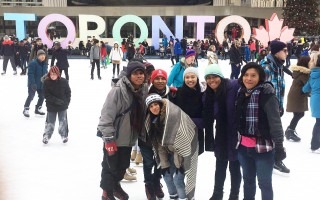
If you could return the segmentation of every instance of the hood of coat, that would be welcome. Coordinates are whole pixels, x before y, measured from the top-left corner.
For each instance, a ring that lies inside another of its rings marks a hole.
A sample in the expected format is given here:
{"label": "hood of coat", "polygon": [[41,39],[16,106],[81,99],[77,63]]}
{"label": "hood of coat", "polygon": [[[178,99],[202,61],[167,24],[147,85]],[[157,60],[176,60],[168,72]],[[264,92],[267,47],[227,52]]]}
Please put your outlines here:
{"label": "hood of coat", "polygon": [[320,67],[316,67],[311,70],[310,78],[315,79],[319,79],[320,77]]}
{"label": "hood of coat", "polygon": [[301,66],[294,65],[290,67],[290,70],[292,70],[292,76],[295,80],[296,79],[300,76],[303,75],[309,75],[311,71],[310,69],[302,66]]}

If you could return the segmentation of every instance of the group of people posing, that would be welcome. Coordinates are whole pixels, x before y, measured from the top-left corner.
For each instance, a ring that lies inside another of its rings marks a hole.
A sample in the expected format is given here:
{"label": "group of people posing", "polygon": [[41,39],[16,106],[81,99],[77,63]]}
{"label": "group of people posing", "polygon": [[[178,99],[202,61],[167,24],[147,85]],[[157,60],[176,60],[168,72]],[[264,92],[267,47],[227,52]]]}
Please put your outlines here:
{"label": "group of people posing", "polygon": [[[103,138],[103,160],[100,186],[103,190],[102,200],[113,200],[117,198],[123,200],[129,199],[129,195],[122,188],[120,182],[130,164],[130,158],[131,150],[137,140],[142,154],[145,188],[147,199],[151,200],[164,197],[160,182],[162,176],[167,186],[170,199],[195,199],[197,164],[197,158],[205,151],[214,151],[216,159],[216,167],[214,188],[211,200],[222,200],[227,168],[229,164],[231,187],[228,200],[238,200],[241,180],[244,182],[244,200],[255,199],[257,178],[263,200],[273,200],[272,177],[272,172],[274,168],[286,173],[291,172],[282,162],[286,157],[286,152],[283,145],[284,135],[290,140],[297,135],[294,128],[290,125],[284,134],[280,116],[284,113],[283,103],[284,91],[284,70],[283,65],[287,55],[287,48],[285,43],[275,40],[270,43],[270,52],[260,65],[254,62],[248,63],[242,67],[239,79],[229,79],[225,78],[218,64],[210,64],[204,68],[205,88],[200,84],[198,71],[195,61],[195,50],[187,51],[184,58],[175,64],[169,76],[162,69],[148,70],[143,62],[133,61],[128,63],[126,75],[119,79],[108,95],[102,109],[97,134]],[[319,100],[320,78],[318,54],[307,63],[312,66],[310,78],[302,66],[292,68],[294,80],[289,94],[299,95],[305,107],[307,96],[311,94],[311,110],[313,115],[317,120],[314,128],[311,149],[316,152],[320,147],[319,107],[315,102]],[[290,108],[288,100],[287,111],[301,116],[304,111],[297,111]],[[298,65],[304,62],[299,60]],[[293,117],[297,123],[297,117]]]}

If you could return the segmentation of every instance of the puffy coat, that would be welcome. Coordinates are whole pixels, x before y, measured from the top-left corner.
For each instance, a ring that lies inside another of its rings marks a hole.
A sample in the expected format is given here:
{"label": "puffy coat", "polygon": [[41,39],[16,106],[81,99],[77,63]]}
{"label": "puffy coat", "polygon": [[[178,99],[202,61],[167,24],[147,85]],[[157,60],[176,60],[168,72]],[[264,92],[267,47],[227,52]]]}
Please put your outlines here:
{"label": "puffy coat", "polygon": [[310,77],[308,81],[304,86],[302,89],[304,93],[309,93],[311,92],[310,104],[312,115],[312,116],[316,118],[320,118],[320,103],[319,105],[320,99],[320,67],[316,67],[312,69],[311,70]]}
{"label": "puffy coat", "polygon": [[57,59],[56,67],[57,65],[59,69],[65,69],[69,67],[68,58],[67,60],[68,51],[64,49],[60,48],[58,49],[53,51],[51,61],[51,66],[54,66],[55,59]]}
{"label": "puffy coat", "polygon": [[37,89],[43,89],[43,83],[41,82],[41,78],[48,73],[48,67],[46,62],[45,61],[41,62],[37,59],[35,59],[29,63],[28,68],[28,87],[31,87],[32,85],[36,85]]}

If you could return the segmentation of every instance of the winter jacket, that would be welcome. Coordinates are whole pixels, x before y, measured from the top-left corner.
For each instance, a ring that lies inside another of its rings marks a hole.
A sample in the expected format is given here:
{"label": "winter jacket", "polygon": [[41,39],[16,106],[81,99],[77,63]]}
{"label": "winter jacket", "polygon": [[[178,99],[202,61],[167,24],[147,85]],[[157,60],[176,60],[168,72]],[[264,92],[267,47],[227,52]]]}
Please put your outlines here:
{"label": "winter jacket", "polygon": [[[214,110],[213,109],[214,117],[213,115],[216,132],[212,130],[210,134],[214,134],[215,132],[215,137],[210,138],[208,134],[213,125],[208,123],[209,127],[206,127],[206,140],[205,142],[207,150],[207,145],[215,144],[211,148],[213,147],[216,158],[221,160],[225,160],[234,161],[238,159],[237,154],[236,147],[238,139],[237,134],[237,129],[235,113],[235,104],[238,90],[240,86],[237,80],[231,80],[225,79],[226,83],[225,92],[225,97],[221,96],[217,97],[217,93],[214,91],[214,101],[212,102]],[[207,90],[203,95],[202,100],[204,106],[207,93]],[[214,140],[209,142],[208,139]],[[207,119],[202,119],[205,121]]]}
{"label": "winter jacket", "polygon": [[67,69],[69,66],[68,60],[67,55],[68,57],[68,51],[66,49],[62,49],[61,47],[53,51],[51,61],[51,66],[55,66],[54,65],[55,60],[57,60],[56,65],[59,69]]}
{"label": "winter jacket", "polygon": [[105,58],[107,55],[107,53],[106,46],[101,46],[100,55],[101,53],[101,58]]}
{"label": "winter jacket", "polygon": [[183,78],[183,74],[186,68],[189,67],[196,67],[198,66],[194,63],[189,66],[185,63],[185,58],[183,58],[179,61],[181,62],[176,63],[173,67],[168,78],[167,85],[169,86],[180,87],[182,86],[184,82]]}
{"label": "winter jacket", "polygon": [[60,77],[60,78],[56,80],[52,80],[48,77],[47,77],[44,82],[43,89],[44,87],[44,96],[46,100],[47,111],[50,112],[57,112],[62,111],[68,109],[71,97],[71,90],[69,86],[68,81],[64,78]]}
{"label": "winter jacket", "polygon": [[30,48],[28,44],[26,44],[19,46],[19,49],[18,49],[20,57],[24,59],[27,59],[31,49]]}
{"label": "winter jacket", "polygon": [[181,55],[182,53],[182,48],[180,42],[178,42],[176,41],[174,45],[174,54],[177,55]]}
{"label": "winter jacket", "polygon": [[286,111],[289,112],[304,112],[308,110],[308,102],[307,95],[302,92],[302,88],[306,83],[309,79],[310,69],[306,68],[306,67],[294,65],[294,66],[290,67],[293,72],[293,81],[288,94],[287,97],[287,106]]}
{"label": "winter jacket", "polygon": [[117,61],[118,61],[118,62],[122,60],[123,56],[122,50],[119,48],[112,48],[110,55],[110,57],[112,61],[112,62]]}
{"label": "winter jacket", "polygon": [[99,60],[100,60],[100,47],[96,45],[93,45],[90,50],[90,62],[92,63],[94,59]]}
{"label": "winter jacket", "polygon": [[37,89],[43,89],[43,83],[41,82],[41,78],[48,73],[48,67],[45,61],[41,62],[37,59],[35,59],[29,63],[28,66],[28,87],[30,87],[34,85],[36,85]]}
{"label": "winter jacket", "polygon": [[133,46],[129,47],[128,45],[127,52],[127,58],[129,61],[134,58],[135,52],[135,50]]}
{"label": "winter jacket", "polygon": [[229,52],[230,59],[230,63],[233,64],[238,64],[242,63],[242,57],[240,52],[239,49],[233,46],[232,46]]}
{"label": "winter jacket", "polygon": [[285,85],[284,74],[283,67],[284,69],[283,63],[274,56],[272,54],[268,54],[265,60],[261,61],[261,66],[263,67],[266,74],[266,79],[264,80],[271,82],[273,85],[275,89],[275,93],[277,98],[278,98],[280,108],[283,108],[283,103],[285,91]]}
{"label": "winter jacket", "polygon": [[[102,108],[100,120],[98,125],[98,129],[102,132],[103,136],[110,137],[114,136],[117,146],[122,146],[126,147],[130,146],[134,146],[140,133],[132,129],[131,121],[130,118],[131,110],[125,113],[123,112],[132,106],[133,100],[133,92],[142,92],[142,97],[143,101],[146,97],[148,92],[147,84],[143,84],[141,88],[137,91],[133,87],[131,83],[126,76],[122,77],[110,91]],[[146,108],[142,106],[144,113],[146,113]]]}
{"label": "winter jacket", "polygon": [[218,64],[218,57],[216,53],[212,51],[207,51],[208,65],[213,64]]}
{"label": "winter jacket", "polygon": [[15,50],[16,52],[15,47],[13,41],[9,40],[7,41],[3,41],[2,44],[1,51],[0,55],[7,56],[14,56],[15,54]]}
{"label": "winter jacket", "polygon": [[310,77],[308,81],[303,87],[302,89],[304,93],[311,93],[310,102],[311,112],[313,117],[318,118],[320,118],[320,76],[320,67],[318,66],[311,69]]}
{"label": "winter jacket", "polygon": [[[265,144],[272,144],[268,150],[272,150],[272,147],[279,148],[283,148],[283,143],[284,137],[282,124],[279,111],[279,104],[276,96],[273,92],[271,93],[267,92],[264,88],[262,88],[259,96],[258,105],[259,105],[258,112],[258,134],[256,131],[254,136],[257,140],[256,149],[257,152],[263,152],[262,149]],[[236,102],[236,107],[237,131],[242,135],[248,128],[246,124],[247,109],[251,95],[246,97],[245,93],[246,89],[242,88],[238,94]]]}
{"label": "winter jacket", "polygon": [[162,38],[162,43],[165,48],[165,50],[168,46],[168,39],[166,38]]}

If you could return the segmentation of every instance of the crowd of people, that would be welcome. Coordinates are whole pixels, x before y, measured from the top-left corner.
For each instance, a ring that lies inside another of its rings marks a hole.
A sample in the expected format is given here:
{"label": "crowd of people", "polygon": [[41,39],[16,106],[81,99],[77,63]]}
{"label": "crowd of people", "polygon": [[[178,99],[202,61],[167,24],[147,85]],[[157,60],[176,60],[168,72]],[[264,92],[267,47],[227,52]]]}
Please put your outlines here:
{"label": "crowd of people", "polygon": [[[145,188],[147,200],[154,200],[165,197],[160,180],[164,179],[170,199],[189,200],[194,199],[196,187],[197,165],[198,157],[205,151],[214,152],[216,161],[213,193],[210,200],[223,200],[224,186],[228,165],[231,181],[229,200],[239,200],[240,185],[242,180],[244,200],[255,199],[257,178],[262,200],[273,200],[272,177],[273,168],[287,174],[291,172],[283,162],[287,153],[283,144],[285,138],[296,143],[301,140],[296,130],[299,121],[307,110],[309,96],[312,116],[317,119],[312,134],[311,147],[312,152],[320,153],[320,109],[318,104],[320,97],[320,51],[319,44],[313,44],[308,55],[299,55],[297,64],[292,65],[288,69],[286,61],[292,49],[289,45],[278,40],[270,41],[269,46],[262,49],[253,38],[247,44],[242,40],[235,40],[229,45],[226,38],[226,46],[221,49],[225,54],[219,57],[218,52],[221,47],[208,41],[206,52],[196,43],[189,44],[170,37],[169,41],[163,40],[162,43],[170,47],[172,69],[169,75],[163,69],[157,69],[150,63],[143,59],[146,41],[137,48],[138,56],[133,43],[133,38],[129,37],[127,41],[122,41],[121,45],[117,42],[108,50],[107,44],[94,38],[90,44],[89,56],[91,65],[91,80],[96,66],[98,79],[100,79],[100,62],[104,67],[109,59],[113,66],[113,80],[115,84],[109,92],[102,109],[96,134],[103,140],[103,157],[100,187],[103,189],[102,200],[129,199],[129,195],[121,188],[121,181],[130,169],[130,159],[136,159],[137,154],[142,157]],[[26,40],[20,41],[17,49],[16,39],[5,36],[1,46],[1,54],[4,58],[2,75],[6,74],[8,60],[10,60],[15,76],[17,72],[16,67],[19,63],[22,70],[21,75],[28,74],[28,96],[23,109],[23,116],[29,117],[30,104],[37,92],[39,98],[35,108],[35,114],[46,115],[40,108],[46,99],[47,114],[42,143],[47,144],[53,133],[57,114],[59,121],[59,132],[63,143],[68,142],[68,131],[67,110],[71,100],[71,91],[69,84],[67,49],[62,49],[59,42],[54,43],[50,69],[48,69],[48,50],[39,37],[32,45]],[[284,132],[281,119],[285,111],[284,107],[285,89],[284,72],[292,77],[293,81],[287,97],[286,111],[293,113],[292,121]],[[204,70],[204,83],[200,83],[197,55],[207,55],[208,63]],[[220,70],[219,59],[226,59],[227,52],[230,60],[231,70],[230,78],[226,78]],[[119,63],[124,60],[128,60],[128,66],[120,73]],[[244,44],[249,49],[246,55],[241,51]],[[20,62],[14,62],[18,54]],[[66,78],[61,77],[63,70]]]}

